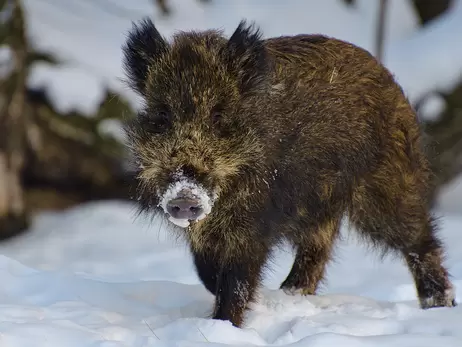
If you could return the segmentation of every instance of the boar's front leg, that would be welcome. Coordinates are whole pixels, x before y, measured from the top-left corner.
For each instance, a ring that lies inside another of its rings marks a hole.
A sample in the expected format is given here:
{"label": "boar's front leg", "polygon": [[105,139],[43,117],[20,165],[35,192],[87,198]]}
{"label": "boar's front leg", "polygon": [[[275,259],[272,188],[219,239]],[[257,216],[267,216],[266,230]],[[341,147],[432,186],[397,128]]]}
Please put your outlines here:
{"label": "boar's front leg", "polygon": [[201,281],[209,292],[214,295],[216,294],[216,290],[217,278],[219,271],[219,266],[215,258],[206,252],[198,252],[193,251],[194,263],[199,277]]}
{"label": "boar's front leg", "polygon": [[217,288],[215,300],[215,306],[213,318],[221,320],[229,320],[235,327],[240,327],[243,321],[245,311],[248,307],[249,303],[253,301],[257,288],[261,280],[261,272],[267,256],[267,251],[259,254],[248,254],[244,256],[234,257],[227,265],[223,266],[219,273],[217,283]]}

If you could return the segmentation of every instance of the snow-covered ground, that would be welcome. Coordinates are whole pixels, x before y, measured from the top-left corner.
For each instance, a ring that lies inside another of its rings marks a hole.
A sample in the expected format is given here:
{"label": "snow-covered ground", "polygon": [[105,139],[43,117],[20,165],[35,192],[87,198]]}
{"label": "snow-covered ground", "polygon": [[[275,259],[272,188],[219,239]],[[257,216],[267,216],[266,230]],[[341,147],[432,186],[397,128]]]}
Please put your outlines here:
{"label": "snow-covered ground", "polygon": [[[0,246],[0,347],[61,346],[65,347],[154,346],[194,346],[199,344],[241,346],[263,345],[376,347],[381,346],[411,347],[462,346],[462,306],[422,311],[418,307],[412,280],[400,259],[387,258],[383,263],[375,254],[369,252],[344,229],[345,239],[337,245],[336,261],[329,266],[327,281],[321,295],[308,297],[289,296],[276,289],[290,269],[293,254],[286,249],[277,252],[276,260],[267,273],[258,302],[248,314],[243,329],[233,328],[229,322],[215,321],[208,318],[213,306],[213,298],[200,283],[194,271],[190,256],[184,244],[171,238],[167,227],[154,220],[151,224],[143,218],[134,221],[134,204],[118,202],[102,202],[83,205],[63,213],[49,213],[38,216],[30,234]],[[454,277],[458,298],[462,297],[462,239],[459,232],[462,227],[462,216],[444,218],[442,235],[448,248],[447,264]]]}
{"label": "snow-covered ground", "polygon": [[[276,261],[266,275],[259,301],[247,315],[244,328],[236,329],[229,323],[208,319],[214,300],[199,282],[185,245],[171,239],[167,225],[135,218],[135,206],[129,203],[103,202],[83,205],[63,213],[48,213],[37,216],[29,234],[0,245],[0,347],[113,347],[226,345],[235,346],[269,345],[371,347],[382,346],[411,347],[462,346],[462,305],[452,309],[441,308],[423,311],[418,308],[412,279],[400,259],[387,258],[383,261],[360,244],[344,229],[345,238],[336,248],[336,261],[329,266],[326,286],[321,295],[313,297],[288,296],[276,289],[290,269],[293,254],[286,249],[277,251]],[[147,15],[154,15],[158,28],[167,38],[176,30],[220,27],[229,35],[242,17],[257,20],[266,36],[307,32],[323,33],[345,39],[373,51],[375,18],[379,1],[357,0],[357,7],[346,7],[341,0],[291,0],[289,5],[278,0],[214,0],[208,5],[201,5],[195,0],[172,0],[174,15],[167,20],[161,19],[152,7],[152,0],[24,0],[33,47],[55,53],[64,63],[56,67],[41,63],[32,68],[29,85],[45,86],[57,108],[64,112],[76,108],[87,114],[93,113],[106,87],[119,91],[136,105],[136,99],[121,81],[121,46],[132,21]],[[421,30],[408,0],[391,0],[388,20],[385,63],[396,75],[411,99],[416,100],[435,88],[450,89],[462,74],[462,45],[458,44],[462,30],[462,0],[454,0],[452,11]],[[449,186],[441,199],[442,225],[441,233],[448,251],[447,264],[452,275],[459,301],[462,296],[462,251],[461,179]],[[434,98],[424,109],[428,118],[445,106]],[[1,59],[8,53],[0,46]]]}

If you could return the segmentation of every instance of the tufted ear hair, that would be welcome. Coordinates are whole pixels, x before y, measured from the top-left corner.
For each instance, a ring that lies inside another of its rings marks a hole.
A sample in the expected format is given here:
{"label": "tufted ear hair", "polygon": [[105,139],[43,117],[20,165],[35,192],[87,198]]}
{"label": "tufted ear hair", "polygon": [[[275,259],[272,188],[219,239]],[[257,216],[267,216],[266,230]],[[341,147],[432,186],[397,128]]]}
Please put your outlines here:
{"label": "tufted ear hair", "polygon": [[168,43],[161,35],[153,23],[149,18],[145,18],[137,23],[133,23],[132,29],[129,33],[125,44],[122,49],[123,53],[123,67],[128,80],[129,86],[141,95],[145,96],[147,78],[150,65],[155,62],[157,58],[168,51],[169,47]]}
{"label": "tufted ear hair", "polygon": [[240,83],[241,93],[245,94],[255,92],[262,84],[266,78],[269,66],[266,49],[263,42],[259,28],[252,24],[248,25],[244,19],[239,24],[237,28],[228,40],[225,51],[225,55],[229,68],[237,77]]}

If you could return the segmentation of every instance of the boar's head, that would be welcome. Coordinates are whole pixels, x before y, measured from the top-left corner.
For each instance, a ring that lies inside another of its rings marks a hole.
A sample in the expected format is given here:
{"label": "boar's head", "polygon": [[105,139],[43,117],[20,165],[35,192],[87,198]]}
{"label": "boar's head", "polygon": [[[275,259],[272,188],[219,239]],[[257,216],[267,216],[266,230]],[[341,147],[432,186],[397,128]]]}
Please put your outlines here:
{"label": "boar's head", "polygon": [[142,98],[143,102],[137,117],[129,122],[126,127],[130,146],[139,164],[139,195],[142,208],[156,210],[169,216],[169,220],[181,227],[187,227],[190,222],[202,219],[212,212],[213,206],[222,195],[230,193],[235,182],[248,175],[261,156],[262,148],[256,132],[250,123],[250,116],[258,106],[258,95],[266,89],[269,72],[268,57],[258,30],[242,21],[229,39],[225,38],[220,31],[180,32],[174,35],[171,43],[161,36],[151,20],[143,20],[133,27],[123,48],[125,69],[128,83]]}

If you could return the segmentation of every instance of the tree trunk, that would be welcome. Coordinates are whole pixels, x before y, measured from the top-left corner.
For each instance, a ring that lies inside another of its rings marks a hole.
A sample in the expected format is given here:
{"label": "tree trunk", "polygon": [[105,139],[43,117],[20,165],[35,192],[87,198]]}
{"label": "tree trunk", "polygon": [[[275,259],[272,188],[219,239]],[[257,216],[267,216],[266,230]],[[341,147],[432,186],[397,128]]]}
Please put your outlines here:
{"label": "tree trunk", "polygon": [[[8,46],[11,48],[13,69],[3,82],[1,88],[0,131],[3,135],[0,139],[0,239],[6,238],[19,232],[27,227],[28,221],[21,180],[22,171],[24,166],[25,153],[24,112],[24,93],[26,77],[26,63],[27,49],[22,9],[19,0],[14,0],[12,4],[12,12],[8,22],[4,24]],[[4,2],[3,6],[8,6],[9,2]]]}
{"label": "tree trunk", "polygon": [[377,25],[376,38],[376,56],[377,60],[381,61],[383,58],[383,52],[385,41],[385,29],[386,17],[388,1],[386,0],[379,0],[380,2],[378,17]]}

